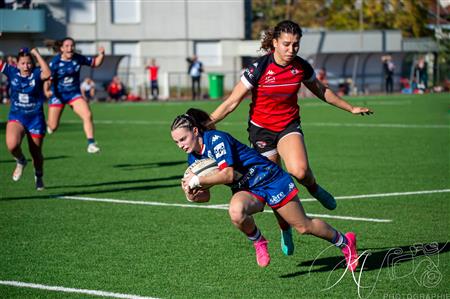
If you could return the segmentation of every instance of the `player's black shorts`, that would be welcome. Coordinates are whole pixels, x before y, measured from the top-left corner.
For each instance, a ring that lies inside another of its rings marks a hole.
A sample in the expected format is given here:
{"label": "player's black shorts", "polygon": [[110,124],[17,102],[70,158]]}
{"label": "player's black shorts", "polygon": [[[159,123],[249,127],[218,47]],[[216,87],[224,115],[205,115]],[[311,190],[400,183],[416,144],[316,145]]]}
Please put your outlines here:
{"label": "player's black shorts", "polygon": [[249,133],[249,140],[253,148],[254,148],[260,153],[265,156],[269,156],[273,155],[277,153],[277,145],[280,140],[284,137],[292,133],[304,135],[300,124],[300,120],[293,120],[282,132],[277,132],[257,126],[250,122],[247,130]]}

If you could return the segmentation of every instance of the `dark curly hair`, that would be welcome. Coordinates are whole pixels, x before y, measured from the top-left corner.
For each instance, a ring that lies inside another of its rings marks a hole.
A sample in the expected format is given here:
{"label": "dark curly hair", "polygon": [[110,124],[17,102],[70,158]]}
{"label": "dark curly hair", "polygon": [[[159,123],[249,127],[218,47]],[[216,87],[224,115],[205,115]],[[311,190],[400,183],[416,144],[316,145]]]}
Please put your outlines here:
{"label": "dark curly hair", "polygon": [[284,20],[276,25],[273,29],[269,29],[264,32],[261,42],[261,46],[260,49],[265,51],[270,52],[274,50],[273,39],[278,39],[282,33],[290,33],[294,35],[299,35],[297,36],[302,37],[302,30],[300,26],[296,23],[289,20]]}

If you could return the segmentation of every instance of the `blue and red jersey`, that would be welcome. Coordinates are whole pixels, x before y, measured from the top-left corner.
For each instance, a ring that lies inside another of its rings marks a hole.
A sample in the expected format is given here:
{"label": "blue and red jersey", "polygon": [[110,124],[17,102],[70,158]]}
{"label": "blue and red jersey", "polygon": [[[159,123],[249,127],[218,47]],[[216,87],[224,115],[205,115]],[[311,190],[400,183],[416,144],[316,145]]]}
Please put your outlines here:
{"label": "blue and red jersey", "polygon": [[250,105],[250,121],[256,125],[276,132],[282,131],[290,123],[295,120],[299,119],[298,92],[303,81],[309,81],[315,78],[314,70],[310,64],[305,60],[297,56],[294,58],[293,62],[285,66],[278,65],[275,61],[273,52],[259,58],[243,72],[241,80],[247,88],[252,90],[252,101]]}
{"label": "blue and red jersey", "polygon": [[298,191],[290,176],[277,165],[261,155],[255,150],[241,143],[229,134],[225,132],[214,130],[209,130],[202,133],[203,143],[202,153],[194,153],[188,154],[188,164],[190,165],[197,160],[206,158],[208,157],[215,160],[219,168],[233,167],[234,171],[239,174],[235,176],[235,180],[230,186],[234,192],[241,191],[247,191],[253,194],[260,200],[268,203],[272,208],[283,204],[291,199],[296,195]]}
{"label": "blue and red jersey", "polygon": [[71,93],[72,94],[76,93],[80,93],[80,70],[83,65],[92,66],[95,61],[93,57],[87,57],[81,54],[75,53],[71,60],[61,60],[61,54],[57,54],[52,60],[49,65],[52,73],[52,91],[55,97],[61,98],[63,94]]}
{"label": "blue and red jersey", "polygon": [[26,77],[22,76],[19,69],[4,62],[0,61],[0,71],[5,74],[9,81],[11,102],[10,113],[28,115],[34,115],[43,113],[43,104],[45,100],[45,96],[43,92],[43,82],[41,79],[41,68],[34,68],[30,75]]}

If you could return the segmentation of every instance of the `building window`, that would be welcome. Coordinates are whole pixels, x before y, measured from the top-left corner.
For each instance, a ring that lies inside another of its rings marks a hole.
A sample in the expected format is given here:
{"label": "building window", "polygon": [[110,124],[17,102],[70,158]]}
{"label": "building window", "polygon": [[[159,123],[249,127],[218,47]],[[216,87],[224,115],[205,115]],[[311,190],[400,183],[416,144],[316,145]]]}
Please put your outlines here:
{"label": "building window", "polygon": [[67,4],[67,15],[69,23],[78,23],[91,24],[96,22],[96,5],[95,0],[70,0],[66,2]]}
{"label": "building window", "polygon": [[201,60],[205,66],[221,66],[222,64],[222,51],[220,42],[196,42],[195,45],[195,52],[196,54]]}
{"label": "building window", "polygon": [[138,43],[130,43],[116,42],[114,43],[113,44],[113,54],[116,55],[123,55],[127,56],[123,58],[120,63],[119,67],[122,68],[127,68],[128,66],[133,67],[138,67],[142,64],[138,63],[140,62],[140,54],[139,47]]}
{"label": "building window", "polygon": [[113,23],[122,24],[130,24],[139,23],[141,20],[141,0],[111,0],[112,20]]}

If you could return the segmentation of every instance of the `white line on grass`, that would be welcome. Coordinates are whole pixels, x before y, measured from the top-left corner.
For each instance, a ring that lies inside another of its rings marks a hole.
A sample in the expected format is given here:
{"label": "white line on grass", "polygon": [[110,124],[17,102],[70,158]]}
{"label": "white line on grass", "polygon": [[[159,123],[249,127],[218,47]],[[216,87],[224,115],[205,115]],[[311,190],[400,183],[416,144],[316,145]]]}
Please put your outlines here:
{"label": "white line on grass", "polygon": [[[439,190],[425,190],[421,191],[401,192],[386,193],[370,194],[359,195],[345,196],[338,196],[334,198],[337,199],[342,200],[345,199],[355,199],[374,198],[378,198],[387,197],[398,196],[419,195],[427,194],[442,193],[449,193],[450,189],[441,189]],[[316,199],[312,198],[308,198],[300,200],[303,202],[316,201]]]}
{"label": "white line on grass", "polygon": [[147,297],[129,294],[125,294],[102,291],[82,289],[62,287],[60,286],[52,286],[32,283],[28,283],[17,281],[6,281],[0,280],[0,285],[4,285],[17,287],[24,288],[31,288],[51,291],[71,293],[86,294],[95,296],[116,298],[133,299],[158,299],[154,297]]}
{"label": "white line on grass", "polygon": [[[406,124],[372,123],[345,123],[309,122],[301,125],[305,127],[311,126],[322,127],[357,127],[380,128],[392,128],[425,129],[450,129],[450,125],[428,124]],[[162,121],[134,120],[95,120],[95,124],[114,125],[170,125],[170,123],[166,121]],[[233,123],[224,121],[219,124],[229,126],[237,125],[242,126],[242,122]],[[71,123],[69,124],[77,123],[77,124],[82,122],[78,120],[66,120],[61,123]]]}
{"label": "white line on grass", "polygon": [[[118,204],[144,205],[151,206],[168,206],[172,207],[195,208],[212,209],[227,210],[229,205],[210,205],[188,204],[178,204],[158,202],[141,201],[129,200],[125,200],[102,198],[79,197],[73,196],[61,196],[56,198],[63,199],[85,201],[98,202],[102,202]],[[330,218],[334,219],[349,220],[371,222],[378,222],[382,223],[391,222],[393,220],[387,219],[367,218],[348,216],[329,215],[323,214],[308,214],[306,215],[313,217]],[[266,210],[263,212],[273,212],[270,210]]]}

